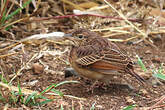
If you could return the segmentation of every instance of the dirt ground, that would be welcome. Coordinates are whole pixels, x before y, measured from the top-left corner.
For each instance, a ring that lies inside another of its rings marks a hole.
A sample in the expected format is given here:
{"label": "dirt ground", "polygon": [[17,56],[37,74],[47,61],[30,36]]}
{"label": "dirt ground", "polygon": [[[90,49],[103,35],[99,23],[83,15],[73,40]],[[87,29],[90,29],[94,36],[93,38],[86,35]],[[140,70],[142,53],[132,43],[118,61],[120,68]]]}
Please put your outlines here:
{"label": "dirt ground", "polygon": [[[92,104],[95,104],[95,110],[118,110],[123,108],[129,105],[136,104],[137,106],[135,110],[144,110],[148,107],[150,107],[157,102],[153,100],[158,99],[165,94],[164,84],[159,85],[154,85],[153,87],[145,88],[144,86],[140,86],[136,79],[129,77],[130,83],[137,91],[130,91],[126,88],[120,88],[120,86],[106,85],[103,87],[94,87],[93,92],[88,90],[94,82],[79,76],[73,76],[65,78],[64,70],[69,67],[67,56],[68,56],[69,50],[67,46],[56,45],[56,49],[51,45],[47,47],[51,49],[48,51],[64,51],[64,53],[59,56],[48,56],[44,55],[40,58],[35,61],[35,60],[31,63],[31,67],[38,62],[42,62],[46,67],[46,65],[50,68],[42,72],[36,73],[31,69],[27,69],[23,71],[23,75],[19,77],[22,87],[25,87],[31,90],[40,91],[40,92],[50,85],[54,83],[58,83],[62,81],[69,80],[73,80],[81,82],[77,84],[66,84],[56,89],[63,91],[64,94],[78,97],[79,98],[85,98],[83,99],[76,99],[67,97],[59,98],[55,101],[51,102],[40,107],[40,108],[44,110],[51,109],[60,109],[61,104],[63,104],[64,108],[67,110],[71,109],[72,107],[76,110],[82,109],[89,110],[92,106]],[[164,57],[165,53],[163,49],[156,50],[149,46],[144,44],[144,42],[135,45],[129,44],[118,43],[119,46],[129,53],[134,61],[137,61],[137,58],[134,56],[137,54],[142,58],[145,63],[146,67],[149,68],[151,64],[157,65],[158,66],[165,61]],[[136,63],[135,66],[135,71],[145,77],[145,75],[150,73],[144,73],[142,70]],[[12,65],[18,65],[17,60],[12,60]],[[151,83],[151,78],[146,77],[145,79]],[[29,46],[29,48],[35,48],[34,52],[35,51],[40,48]],[[158,108],[154,110],[161,110],[165,109],[165,108]],[[27,54],[26,58],[31,54]],[[158,55],[160,59],[156,59]],[[30,83],[35,82],[34,85]],[[37,107],[30,107],[33,108],[39,108]],[[56,98],[52,96],[51,98]],[[17,82],[14,84],[17,85]]]}
{"label": "dirt ground", "polygon": [[[35,84],[33,88],[34,90],[43,89],[49,85],[53,83],[57,83],[61,81],[68,80],[73,80],[80,81],[80,84],[66,84],[59,88],[65,92],[63,93],[67,94],[81,98],[85,98],[87,100],[79,100],[70,98],[62,99],[60,103],[64,103],[64,107],[66,107],[66,109],[71,109],[71,106],[74,106],[75,110],[80,110],[78,109],[84,108],[85,110],[89,110],[91,106],[95,103],[95,106],[96,110],[117,110],[122,109],[127,106],[132,104],[136,104],[138,106],[136,110],[144,110],[146,106],[147,107],[151,106],[155,103],[154,100],[159,98],[165,94],[165,91],[164,84],[160,85],[156,85],[152,88],[150,87],[146,89],[145,87],[141,86],[137,83],[136,79],[130,77],[128,80],[130,80],[131,84],[138,91],[130,91],[125,88],[120,88],[120,86],[106,85],[103,88],[99,87],[94,88],[93,93],[90,91],[88,91],[93,82],[83,78],[81,78],[78,76],[73,76],[65,79],[64,68],[70,67],[68,66],[63,64],[62,65],[60,60],[60,63],[56,63],[57,67],[53,69],[60,71],[55,74],[48,73],[44,73],[37,75],[35,75],[31,72],[25,73],[25,74],[22,78],[22,82],[26,82],[29,78],[32,80],[36,80],[36,78],[39,82]],[[163,56],[165,55],[165,50],[163,53],[163,49],[161,49],[156,52],[155,51],[152,47],[148,46],[144,46],[144,42],[140,44],[135,45],[123,44],[119,44],[121,48],[123,48],[129,52],[132,56],[131,58],[135,60],[136,62],[137,58],[136,57],[132,57],[138,54],[145,62],[145,66],[149,68],[151,64],[158,65],[161,63],[165,62],[165,60]],[[144,74],[140,67],[136,64],[135,63],[135,68],[136,72],[140,74]],[[51,106],[52,108],[57,107],[57,109],[59,109],[57,105],[58,101],[54,102]],[[59,61],[52,61],[50,62],[49,58],[45,58],[46,62],[51,65],[52,62],[57,62]],[[61,58],[64,60],[66,60],[68,52],[66,52]],[[161,110],[165,109],[165,108],[158,108],[155,110]],[[159,60],[155,60],[157,56],[159,56]],[[147,81],[151,82],[150,79],[146,78]],[[152,53],[146,53],[146,51],[150,51]]]}
{"label": "dirt ground", "polygon": [[[89,89],[94,82],[88,79],[78,76],[74,76],[66,77],[65,69],[70,67],[68,56],[70,48],[61,44],[60,42],[53,43],[53,41],[37,40],[32,41],[23,43],[18,46],[14,46],[10,51],[16,52],[14,55],[8,56],[2,59],[0,56],[0,63],[1,71],[5,74],[5,78],[9,81],[13,78],[14,74],[21,69],[21,74],[16,77],[12,82],[12,86],[17,86],[20,81],[20,86],[30,90],[41,92],[42,91],[52,84],[57,84],[63,81],[79,81],[79,83],[66,84],[56,88],[58,90],[63,92],[67,96],[61,97],[50,95],[44,95],[50,99],[57,99],[41,106],[36,106],[26,107],[23,105],[18,103],[17,105],[9,104],[9,110],[26,109],[59,110],[63,104],[64,110],[89,110],[94,104],[95,110],[121,110],[130,105],[136,105],[135,110],[165,110],[165,105],[164,101],[160,102],[158,105],[154,105],[162,99],[165,99],[165,82],[162,80],[158,80],[152,76],[152,70],[158,69],[162,63],[163,70],[165,67],[165,33],[160,33],[158,38],[156,35],[150,34],[148,39],[145,40],[152,40],[152,42],[157,47],[155,48],[144,40],[143,41],[136,43],[140,40],[139,36],[136,40],[132,40],[125,42],[115,42],[121,49],[127,53],[134,62],[135,71],[145,79],[148,83],[152,85],[147,87],[139,84],[136,79],[133,78],[128,75],[127,77],[129,84],[135,87],[133,91],[112,84],[99,86],[94,88],[93,91],[89,91]],[[61,31],[67,33],[74,29],[78,27],[77,25],[81,25],[80,21],[84,18],[84,22],[91,19],[81,17],[77,17],[73,18],[66,18],[41,21],[22,23],[15,24],[15,25],[10,31],[15,34],[14,38],[9,37],[9,35],[2,32],[0,34],[3,38],[10,39],[10,40],[1,40],[0,50],[15,43],[16,40],[19,40],[27,36],[33,35],[39,33],[43,33],[47,31],[52,32]],[[54,5],[59,7],[53,11],[49,7],[49,11],[45,9],[43,13],[39,12],[39,16],[41,13],[41,17],[48,16],[55,16],[59,15],[63,12],[70,15],[70,10],[74,10],[70,6],[67,10],[64,4],[57,0],[57,2],[53,0]],[[128,24],[123,21],[110,21],[110,20],[103,23],[106,25],[98,26],[103,28],[107,27],[114,27],[117,25],[121,26]],[[136,54],[140,57],[148,70],[145,73],[142,69],[137,63],[137,59]],[[134,35],[135,31],[131,31],[133,32],[129,35],[123,35],[108,37],[106,38],[125,39],[129,38]],[[41,6],[43,8],[48,5],[53,6],[49,5],[53,2],[49,0],[48,4],[45,0]],[[4,51],[0,51],[2,56],[9,53],[9,48]],[[0,101],[0,108],[5,106],[6,102]],[[106,35],[106,32],[96,31],[102,35]],[[120,1],[114,1],[114,5],[118,5]],[[145,25],[140,26],[141,29],[146,28]],[[133,3],[131,2],[130,4],[126,4],[131,7]],[[136,4],[139,9],[141,9],[140,5]],[[1,88],[1,92],[7,90]],[[51,14],[55,11],[56,15]],[[101,0],[99,4],[103,5]],[[106,21],[105,19],[100,22]],[[59,4],[62,4],[61,8]],[[92,28],[86,27],[88,28],[92,30]],[[97,83],[101,85],[101,82]],[[15,41],[10,41],[11,39]],[[113,15],[116,16],[116,13]]]}

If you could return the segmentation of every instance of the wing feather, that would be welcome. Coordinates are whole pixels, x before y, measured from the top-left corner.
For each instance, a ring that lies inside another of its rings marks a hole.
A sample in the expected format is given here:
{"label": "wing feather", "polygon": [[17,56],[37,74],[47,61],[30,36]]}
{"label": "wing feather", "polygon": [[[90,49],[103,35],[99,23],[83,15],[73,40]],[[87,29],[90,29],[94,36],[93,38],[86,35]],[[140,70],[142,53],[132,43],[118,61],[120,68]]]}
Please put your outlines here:
{"label": "wing feather", "polygon": [[86,66],[93,64],[96,62],[101,60],[102,59],[98,57],[100,56],[94,55],[87,55],[89,56],[85,56],[76,60],[76,61],[79,65]]}
{"label": "wing feather", "polygon": [[[92,47],[88,47],[90,46],[86,47],[85,47],[77,50],[79,54],[77,55],[79,56],[77,60],[76,59],[76,63],[82,66],[91,67],[89,68],[97,71],[101,70],[105,71],[104,70],[108,71],[107,70],[121,71],[119,70],[124,71],[124,69],[128,63],[128,59],[129,60],[127,56],[123,54],[122,53],[118,48],[114,49],[109,49],[105,51],[105,50],[98,51],[100,52],[94,51],[93,52]],[[109,72],[106,73],[109,74]]]}

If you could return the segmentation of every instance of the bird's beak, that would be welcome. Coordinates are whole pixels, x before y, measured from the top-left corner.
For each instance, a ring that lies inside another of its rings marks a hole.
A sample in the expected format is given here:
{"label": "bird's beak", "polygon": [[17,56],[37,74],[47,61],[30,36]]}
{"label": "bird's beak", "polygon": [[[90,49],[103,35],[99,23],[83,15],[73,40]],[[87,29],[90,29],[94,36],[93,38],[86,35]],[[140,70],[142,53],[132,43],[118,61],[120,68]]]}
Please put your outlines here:
{"label": "bird's beak", "polygon": [[64,38],[68,38],[72,37],[72,34],[64,34],[63,38],[64,36]]}
{"label": "bird's beak", "polygon": [[64,34],[63,38],[64,38],[66,45],[75,45],[75,41],[73,36],[71,35],[73,34]]}
{"label": "bird's beak", "polygon": [[73,35],[69,33],[70,34],[64,34],[63,38],[66,40],[70,40],[73,41],[74,39]]}

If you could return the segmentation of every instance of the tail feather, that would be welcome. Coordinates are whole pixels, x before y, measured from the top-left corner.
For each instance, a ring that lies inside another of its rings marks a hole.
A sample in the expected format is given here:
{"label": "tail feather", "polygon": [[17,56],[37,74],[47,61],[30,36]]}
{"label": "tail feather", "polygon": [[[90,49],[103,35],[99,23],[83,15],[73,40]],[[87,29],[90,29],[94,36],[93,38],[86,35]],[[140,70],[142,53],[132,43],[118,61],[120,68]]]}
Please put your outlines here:
{"label": "tail feather", "polygon": [[135,73],[133,69],[127,69],[126,72],[127,72],[132,76],[136,78],[137,80],[143,84],[146,82],[145,79],[140,76],[136,73]]}

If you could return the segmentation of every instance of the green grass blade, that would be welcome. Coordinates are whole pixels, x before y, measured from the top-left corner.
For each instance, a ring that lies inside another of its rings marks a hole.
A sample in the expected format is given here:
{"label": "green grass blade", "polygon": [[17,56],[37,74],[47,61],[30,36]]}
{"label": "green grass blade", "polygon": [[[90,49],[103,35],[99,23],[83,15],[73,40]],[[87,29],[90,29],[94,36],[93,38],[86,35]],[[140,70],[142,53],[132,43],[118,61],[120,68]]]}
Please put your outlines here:
{"label": "green grass blade", "polygon": [[16,103],[18,99],[17,100],[16,95],[13,90],[12,92],[11,90],[11,94],[10,101],[12,103]]}
{"label": "green grass blade", "polygon": [[[33,102],[31,103],[30,101],[26,101],[29,102],[30,102],[31,106],[36,106],[45,104],[49,102],[53,101],[53,99],[49,99],[41,95],[37,95],[36,93],[33,93],[33,96],[32,94],[29,98],[28,96],[29,99],[28,100],[32,99]],[[45,101],[40,102],[36,102],[37,99],[40,99],[38,98],[45,99]],[[27,104],[29,103],[25,103]]]}
{"label": "green grass blade", "polygon": [[91,108],[89,109],[91,110],[95,110],[95,106],[96,102],[94,103],[93,103]]}
{"label": "green grass blade", "polygon": [[12,17],[17,14],[29,4],[30,4],[32,0],[29,0],[23,4],[23,6],[17,9],[13,12],[7,16],[5,20],[7,20],[11,18]]}
{"label": "green grass blade", "polygon": [[3,25],[6,19],[5,14],[6,16],[6,8],[5,11],[3,13],[2,17],[0,21],[0,26]]}
{"label": "green grass blade", "polygon": [[57,94],[62,97],[64,94],[61,92],[57,90],[53,89],[51,89],[51,91]]}
{"label": "green grass blade", "polygon": [[6,84],[8,84],[8,81],[4,78],[2,74],[0,74],[1,83],[2,82]]}
{"label": "green grass blade", "polygon": [[65,81],[61,82],[54,86],[56,87],[60,86],[64,84],[75,83],[80,83],[77,81]]}
{"label": "green grass blade", "polygon": [[7,101],[6,100],[2,95],[0,92],[0,101],[5,102],[3,101]]}
{"label": "green grass blade", "polygon": [[77,81],[65,81],[61,82],[57,84],[53,84],[48,87],[39,94],[42,95],[43,94],[54,86],[55,87],[62,86],[60,85],[71,83],[80,83]]}
{"label": "green grass blade", "polygon": [[19,89],[18,93],[21,99],[22,104],[24,100],[24,99],[20,85],[20,83],[18,83],[18,89]]}
{"label": "green grass blade", "polygon": [[156,73],[158,74],[153,74],[153,76],[159,78],[163,80],[165,80],[165,75],[160,73]]}
{"label": "green grass blade", "polygon": [[121,110],[133,110],[134,107],[136,107],[136,105],[132,105],[128,106]]}
{"label": "green grass blade", "polygon": [[163,66],[164,64],[162,62],[158,70],[158,73],[163,73]]}
{"label": "green grass blade", "polygon": [[0,14],[0,25],[1,25],[5,22],[5,18],[7,10],[7,8],[9,1],[5,0],[3,2],[5,3],[3,4],[4,5],[0,4],[1,7],[3,6],[3,8],[1,8],[1,9]]}
{"label": "green grass blade", "polygon": [[73,83],[80,83],[77,81],[65,81],[61,82],[57,84],[53,84],[48,87],[39,94],[41,95],[50,90],[50,89],[54,92],[58,94],[60,95],[58,96],[63,96],[63,93],[59,91],[54,90],[56,89],[51,89],[53,86],[56,87],[60,86],[64,84]]}
{"label": "green grass blade", "polygon": [[40,94],[41,96],[43,94],[51,88],[57,84],[53,84],[51,85],[42,91]]}
{"label": "green grass blade", "polygon": [[30,98],[31,99],[37,95],[37,93],[36,92],[32,93],[30,96],[26,97],[28,98],[26,99],[24,104],[26,105],[30,102]]}
{"label": "green grass blade", "polygon": [[145,66],[142,61],[138,55],[135,56],[138,58],[138,63],[139,65],[143,70],[145,73],[147,70]]}
{"label": "green grass blade", "polygon": [[61,105],[61,110],[64,110],[62,103]]}
{"label": "green grass blade", "polygon": [[38,95],[38,98],[41,98],[47,100],[49,99],[41,95]]}
{"label": "green grass blade", "polygon": [[36,106],[46,104],[53,101],[53,99],[49,99],[35,104],[33,105]]}
{"label": "green grass blade", "polygon": [[74,107],[75,106],[72,106],[72,110],[75,110]]}

